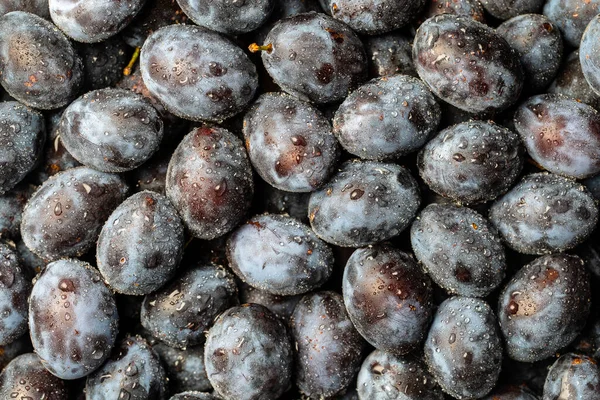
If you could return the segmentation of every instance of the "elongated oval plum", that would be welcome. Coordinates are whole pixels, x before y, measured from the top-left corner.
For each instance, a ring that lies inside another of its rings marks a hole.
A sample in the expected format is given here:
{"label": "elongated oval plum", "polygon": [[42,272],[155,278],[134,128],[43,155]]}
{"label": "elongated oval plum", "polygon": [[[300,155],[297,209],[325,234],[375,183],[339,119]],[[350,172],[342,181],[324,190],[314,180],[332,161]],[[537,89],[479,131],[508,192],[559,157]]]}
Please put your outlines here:
{"label": "elongated oval plum", "polygon": [[580,257],[561,254],[541,256],[518,270],[499,296],[498,313],[499,322],[505,340],[507,353],[511,358],[523,362],[535,362],[549,357],[570,343],[582,330],[589,314],[591,301],[589,276]]}
{"label": "elongated oval plum", "polygon": [[322,186],[329,179],[335,168],[340,152],[338,143],[332,132],[331,124],[319,110],[310,104],[283,93],[264,93],[244,115],[243,132],[249,157],[256,171],[267,183],[281,190],[292,192],[310,192]]}
{"label": "elongated oval plum", "polygon": [[430,371],[445,392],[458,399],[481,398],[490,392],[495,386],[500,373],[502,358],[502,342],[496,317],[487,303],[483,300],[466,297],[457,296],[444,301],[438,309],[426,340],[424,349],[425,359]]}
{"label": "elongated oval plum", "polygon": [[144,191],[131,196],[117,207],[105,223],[97,241],[96,254],[97,266],[110,287],[120,293],[132,295],[145,295],[157,290],[165,284],[175,273],[183,254],[184,238],[184,227],[174,207],[164,196],[154,192]]}
{"label": "elongated oval plum", "polygon": [[96,171],[87,167],[77,167],[59,173],[48,179],[30,198],[23,211],[21,230],[23,240],[29,249],[42,258],[49,260],[55,260],[59,258],[83,255],[95,244],[103,224],[113,210],[124,200],[128,187],[119,175]]}
{"label": "elongated oval plum", "polygon": [[100,171],[109,172],[123,172],[137,168],[150,158],[158,149],[163,136],[163,123],[155,108],[140,95],[128,90],[107,88],[89,92],[71,103],[62,114],[59,130],[60,139],[70,154],[81,163]]}
{"label": "elongated oval plum", "polygon": [[441,110],[433,94],[419,79],[404,75],[394,75],[373,80],[362,86],[348,96],[336,111],[333,123],[336,136],[345,150],[364,159],[378,160],[399,157],[417,150],[423,146],[435,132],[441,120]]}
{"label": "elongated oval plum", "polygon": [[591,106],[563,96],[552,94],[533,96],[520,105],[515,113],[514,119],[515,127],[522,139],[529,155],[540,165],[550,172],[579,179],[590,177],[600,172],[600,113]]}
{"label": "elongated oval plum", "polygon": [[205,362],[207,375],[216,393],[228,400],[277,399],[288,389],[292,382],[293,352],[290,337],[283,322],[265,307],[257,304],[246,304],[238,307],[232,307],[219,316],[208,332],[205,347]]}
{"label": "elongated oval plum", "polygon": [[115,300],[112,293],[103,281],[100,273],[87,263],[74,259],[63,259],[48,264],[35,283],[29,301],[29,326],[32,343],[36,353],[40,356],[42,364],[53,374],[62,379],[76,379],[86,376],[101,366],[108,357],[115,342],[118,328],[118,318]]}
{"label": "elongated oval plum", "polygon": [[66,105],[76,97],[83,86],[84,76],[82,62],[67,37],[51,23],[36,15],[19,11],[15,11],[0,17],[0,82],[6,91],[14,98],[31,107],[41,109],[55,109]]}
{"label": "elongated oval plum", "polygon": [[295,382],[301,392],[310,397],[330,397],[342,391],[348,387],[360,368],[364,346],[364,341],[353,325],[346,311],[342,296],[336,293],[327,291],[307,294],[300,301],[295,309],[290,322],[293,339],[296,343],[296,375]]}
{"label": "elongated oval plum", "polygon": [[238,304],[237,289],[233,275],[222,267],[211,265],[196,265],[187,268],[167,285],[157,291],[146,296],[142,304],[140,319],[143,326],[155,337],[169,345],[183,349],[189,346],[194,346],[203,344],[205,340],[205,332],[212,325],[214,318],[222,312]]}
{"label": "elongated oval plum", "polygon": [[476,203],[492,200],[504,193],[512,186],[521,172],[524,161],[524,150],[519,136],[510,130],[492,122],[478,121],[470,121],[457,124],[439,132],[419,153],[417,163],[420,175],[431,190],[443,196],[465,203]]}
{"label": "elongated oval plum", "polygon": [[288,17],[277,22],[267,36],[263,46],[251,46],[251,50],[265,49],[262,53],[262,61],[270,76],[283,90],[303,100],[321,104],[344,100],[349,92],[367,78],[367,58],[362,42],[348,26],[324,14],[311,12]]}
{"label": "elongated oval plum", "polygon": [[404,167],[390,163],[352,160],[343,164],[336,175],[321,189],[312,193],[309,203],[309,219],[314,232],[325,241],[343,247],[361,247],[392,238],[409,226],[415,216],[420,203],[420,195],[416,181]]}
{"label": "elongated oval plum", "polygon": [[505,276],[506,264],[505,251],[498,232],[483,216],[471,209],[447,204],[430,204],[420,214],[411,227],[411,243],[416,256],[432,279],[449,293],[472,297],[485,297],[500,285]]}
{"label": "elongated oval plum", "polygon": [[594,198],[584,186],[572,180],[548,173],[535,173],[526,176],[506,194],[495,202],[490,209],[489,214],[490,221],[494,224],[508,246],[517,251],[526,254],[545,254],[568,250],[583,242],[592,232],[598,220],[598,208]]}
{"label": "elongated oval plum", "polygon": [[1,159],[0,168],[0,195],[12,189],[33,169],[40,158],[44,149],[44,145],[46,138],[46,130],[43,114],[17,102],[9,101],[0,103],[0,155]]}
{"label": "elongated oval plum", "polygon": [[139,337],[126,337],[114,348],[111,356],[103,366],[87,377],[85,388],[86,397],[93,399],[134,399],[145,400],[155,399],[159,400],[166,399],[167,390],[166,386],[167,381],[164,369],[158,357],[151,347],[145,340]]}
{"label": "elongated oval plum", "polygon": [[419,347],[426,336],[433,313],[433,298],[431,281],[411,256],[388,245],[384,244],[355,250],[349,259],[344,270],[342,285],[344,302],[349,316],[359,333],[375,348],[394,354],[403,355]]}
{"label": "elongated oval plum", "polygon": [[233,229],[242,220],[249,208],[254,190],[251,166],[241,140],[225,129],[218,127],[202,127],[193,130],[181,141],[170,160],[166,178],[166,195],[178,211],[185,225],[195,237],[203,239],[212,239],[223,235]]}
{"label": "elongated oval plum", "polygon": [[524,82],[524,74],[517,53],[492,28],[475,21],[468,17],[449,14],[443,14],[431,18],[423,23],[417,31],[413,47],[413,57],[417,71],[421,79],[443,100],[465,111],[474,113],[487,112],[499,112],[509,107],[519,98]]}
{"label": "elongated oval plum", "polygon": [[167,110],[180,117],[197,121],[204,120],[219,121],[239,113],[253,98],[258,85],[256,68],[243,51],[227,38],[218,33],[201,27],[188,25],[169,25],[151,34],[145,42],[141,51],[140,64],[143,80],[151,94],[157,97]]}
{"label": "elongated oval plum", "polygon": [[380,0],[376,1],[368,0],[319,0],[324,10],[335,18],[347,24],[355,31],[364,34],[374,35],[384,33],[401,28],[415,20],[427,2],[424,0]]}
{"label": "elongated oval plum", "polygon": [[0,346],[4,346],[10,344],[27,332],[28,310],[27,300],[31,292],[32,286],[30,280],[30,272],[21,267],[16,251],[7,244],[0,242]]}
{"label": "elongated oval plum", "polygon": [[597,364],[597,361],[590,357],[583,355],[572,353],[567,353],[559,358],[552,366],[549,371],[544,386],[543,400],[560,400],[563,398],[594,400],[600,400],[600,369]]}
{"label": "elongated oval plum", "polygon": [[64,381],[53,375],[43,366],[38,355],[31,353],[27,353],[16,357],[9,363],[0,376],[0,397],[4,399],[51,400],[67,400],[67,389]]}
{"label": "elongated oval plum", "polygon": [[363,400],[383,400],[390,399],[413,400],[440,400],[444,399],[442,392],[422,361],[412,356],[405,356],[401,357],[379,350],[375,350],[365,359],[358,374],[357,385],[358,399]]}
{"label": "elongated oval plum", "polygon": [[582,72],[588,83],[597,95],[600,96],[600,8],[598,9],[599,14],[591,20],[583,34],[580,45],[579,54],[579,58],[581,65]]}
{"label": "elongated oval plum", "polygon": [[306,293],[319,287],[329,279],[333,268],[333,253],[329,246],[318,238],[309,227],[288,216],[272,214],[265,214],[253,218],[232,233],[227,242],[227,255],[229,266],[241,280],[255,287],[277,295],[294,295]]}

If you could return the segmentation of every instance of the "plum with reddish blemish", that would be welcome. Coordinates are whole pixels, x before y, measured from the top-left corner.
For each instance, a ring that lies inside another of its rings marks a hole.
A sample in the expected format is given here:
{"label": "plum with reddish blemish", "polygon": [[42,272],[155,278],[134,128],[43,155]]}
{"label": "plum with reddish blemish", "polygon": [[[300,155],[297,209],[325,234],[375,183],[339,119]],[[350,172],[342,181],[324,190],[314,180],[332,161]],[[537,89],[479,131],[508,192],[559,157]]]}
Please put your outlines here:
{"label": "plum with reddish blemish", "polygon": [[38,355],[31,353],[27,353],[14,358],[1,373],[0,378],[0,397],[4,399],[33,400],[67,400],[67,389],[64,381],[53,375],[43,366]]}
{"label": "plum with reddish blemish", "polygon": [[519,133],[529,154],[537,163],[550,172],[578,179],[586,178],[598,174],[600,169],[600,113],[591,106],[563,96],[554,94],[533,96],[520,105],[514,116],[515,128]]}
{"label": "plum with reddish blemish", "polygon": [[297,15],[280,20],[267,35],[263,46],[251,46],[253,50],[262,50],[262,59],[267,72],[283,90],[303,100],[319,103],[328,103],[343,100],[350,92],[367,78],[367,58],[362,42],[348,26],[324,14],[311,12]]}
{"label": "plum with reddish blemish", "polygon": [[544,386],[543,400],[559,400],[563,399],[586,400],[600,400],[600,369],[598,366],[597,361],[590,357],[574,353],[567,353],[562,356],[553,364],[548,373]]}
{"label": "plum with reddish blemish", "polygon": [[170,25],[153,32],[144,43],[140,57],[140,67],[144,82],[150,92],[159,99],[166,109],[179,117],[196,121],[204,120],[221,121],[242,111],[253,98],[258,85],[258,78],[255,66],[241,49],[229,39],[218,33],[198,26],[188,25]]}
{"label": "plum with reddish blemish", "polygon": [[344,301],[349,316],[356,328],[367,341],[377,349],[398,355],[406,354],[420,346],[426,335],[433,312],[433,300],[431,280],[422,270],[411,255],[400,251],[388,245],[384,244],[356,250],[349,259],[344,270],[342,285]]}
{"label": "plum with reddish blemish", "polygon": [[358,374],[357,383],[358,398],[362,400],[385,400],[389,399],[412,400],[440,400],[444,399],[442,392],[422,361],[418,358],[410,355],[401,357],[379,350],[375,350],[365,359]]}
{"label": "plum with reddish blemish", "polygon": [[569,97],[589,105],[600,110],[600,94],[596,93],[589,84],[583,73],[580,61],[579,50],[575,50],[567,56],[565,61],[558,73],[556,78],[547,90],[548,93],[559,94]]}
{"label": "plum with reddish blemish", "polygon": [[545,16],[538,14],[523,14],[510,19],[501,24],[496,30],[497,34],[504,38],[512,48],[518,52],[527,84],[526,91],[530,93],[536,93],[546,88],[555,77],[561,64],[563,53],[563,43],[561,34],[557,26]]}
{"label": "plum with reddish blemish", "polygon": [[99,272],[89,264],[75,259],[64,259],[48,264],[36,281],[29,300],[29,328],[34,349],[41,359],[42,364],[53,374],[62,379],[76,379],[86,376],[101,366],[108,357],[115,342],[118,328],[118,317],[116,303],[112,293],[103,280]]}
{"label": "plum with reddish blemish", "polygon": [[14,98],[31,107],[41,109],[55,109],[66,105],[78,95],[84,83],[84,75],[82,62],[68,38],[51,23],[36,15],[19,11],[15,11],[0,17],[0,82],[6,91]]}
{"label": "plum with reddish blemish", "polygon": [[227,256],[230,268],[243,281],[253,286],[276,295],[284,295],[288,296],[306,293],[319,287],[329,279],[333,268],[333,253],[330,247],[324,242],[306,225],[288,216],[269,214],[265,214],[253,218],[233,232],[227,242]]}
{"label": "plum with reddish blemish", "polygon": [[449,293],[473,297],[485,297],[498,287],[504,278],[506,267],[505,250],[497,231],[491,223],[478,213],[468,207],[459,207],[449,204],[430,204],[420,214],[411,227],[411,243],[416,256],[432,279]]}
{"label": "plum with reddish blemish", "polygon": [[424,0],[320,0],[322,8],[330,15],[334,18],[348,24],[353,30],[362,34],[374,35],[389,32],[403,27],[415,20],[427,2]]}
{"label": "plum with reddish blemish", "polygon": [[205,362],[207,375],[216,393],[228,400],[278,399],[291,385],[294,354],[289,335],[285,325],[279,318],[265,307],[257,304],[246,304],[241,306],[230,308],[217,318],[207,334],[205,349]]}
{"label": "plum with reddish blemish", "polygon": [[589,191],[582,185],[570,179],[547,173],[534,173],[526,176],[504,196],[497,199],[490,209],[489,214],[490,220],[496,227],[507,245],[520,253],[538,255],[559,252],[571,249],[584,241],[592,232],[596,225],[598,218],[598,207],[595,200]]}
{"label": "plum with reddish blemish", "polygon": [[467,399],[480,398],[488,394],[495,386],[500,373],[503,350],[502,341],[496,317],[488,304],[484,300],[466,297],[457,296],[446,300],[439,306],[430,329],[424,348],[425,360],[431,373],[445,392],[458,399]]}
{"label": "plum with reddish blemish", "polygon": [[543,9],[543,13],[558,26],[562,33],[566,43],[573,47],[579,47],[582,36],[588,24],[600,11],[600,0],[547,0]]}
{"label": "plum with reddish blemish", "polygon": [[241,222],[250,206],[254,189],[252,169],[243,144],[235,135],[220,127],[202,127],[193,130],[181,141],[170,160],[166,178],[166,195],[178,211],[185,225],[195,237],[203,239],[214,239],[230,231]]}
{"label": "plum with reddish blemish", "polygon": [[312,398],[327,398],[341,392],[348,387],[360,368],[365,342],[353,325],[348,315],[341,294],[325,291],[305,295],[296,306],[290,322],[293,339],[296,343],[295,381],[297,386],[302,393]]}
{"label": "plum with reddish blemish", "polygon": [[338,143],[332,132],[331,124],[320,111],[310,104],[283,93],[266,93],[261,96],[245,114],[243,125],[243,131],[250,161],[259,175],[269,184],[279,189],[291,192],[310,192],[322,186],[334,171],[340,152]]}
{"label": "plum with reddish blemish", "polygon": [[441,195],[463,203],[478,203],[492,200],[510,189],[521,172],[524,160],[524,150],[519,136],[510,130],[490,121],[468,121],[447,128],[438,133],[419,153],[417,163],[420,175],[430,189]]}
{"label": "plum with reddish blemish", "polygon": [[492,28],[473,20],[469,17],[450,14],[442,14],[429,19],[422,24],[417,31],[413,47],[413,57],[419,76],[432,90],[441,99],[459,108],[472,113],[489,112],[501,112],[517,101],[524,83],[523,71],[517,52],[500,36]]}
{"label": "plum with reddish blemish", "polygon": [[[591,88],[593,89],[596,95],[600,96],[600,14],[599,14],[590,21],[582,37],[580,48],[580,60],[582,72]],[[600,8],[598,11],[600,13]]]}
{"label": "plum with reddish blemish", "polygon": [[360,87],[346,98],[337,110],[333,121],[334,133],[346,151],[361,158],[379,160],[399,157],[420,149],[436,131],[441,119],[441,110],[434,96],[421,80],[405,75],[394,75],[392,76],[375,79]]}
{"label": "plum with reddish blemish", "polygon": [[415,216],[421,202],[418,184],[407,169],[396,164],[370,161],[351,160],[341,165],[338,173],[321,189],[312,193],[309,203],[309,219],[314,232],[325,241],[343,247],[362,247],[392,238],[408,227]]}
{"label": "plum with reddish blemish", "polygon": [[535,362],[549,357],[573,341],[583,329],[590,311],[591,300],[589,276],[580,257],[561,254],[541,256],[518,270],[500,294],[498,308],[498,318],[505,342],[508,355],[515,360],[525,362]]}
{"label": "plum with reddish blemish", "polygon": [[233,275],[221,266],[209,265],[195,265],[185,269],[168,284],[157,291],[146,296],[143,302],[140,316],[142,325],[155,337],[171,346],[183,349],[189,346],[195,346],[203,344],[205,340],[205,331],[212,326],[214,318],[227,309],[238,304],[237,289]]}
{"label": "plum with reddish blemish", "polygon": [[481,0],[481,2],[486,11],[496,18],[503,20],[507,20],[523,14],[536,13],[540,12],[544,4],[545,0]]}

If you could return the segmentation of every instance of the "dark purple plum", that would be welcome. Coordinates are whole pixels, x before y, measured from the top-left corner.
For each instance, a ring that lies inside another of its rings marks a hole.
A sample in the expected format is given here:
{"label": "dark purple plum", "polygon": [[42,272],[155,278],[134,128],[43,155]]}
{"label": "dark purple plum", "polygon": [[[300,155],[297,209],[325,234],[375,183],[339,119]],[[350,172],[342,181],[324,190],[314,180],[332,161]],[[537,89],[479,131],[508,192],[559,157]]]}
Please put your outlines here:
{"label": "dark purple plum", "polygon": [[472,297],[484,297],[488,295],[500,285],[505,276],[506,264],[505,250],[497,230],[481,215],[472,209],[448,204],[430,204],[420,214],[411,227],[411,243],[416,256],[432,279],[449,293]]}
{"label": "dark purple plum", "polygon": [[230,231],[241,222],[249,209],[254,189],[251,166],[242,142],[233,134],[223,128],[206,126],[192,130],[181,142],[171,158],[166,178],[166,195],[178,211],[185,225],[195,237],[202,239],[214,239]]}
{"label": "dark purple plum", "polygon": [[600,369],[597,364],[597,361],[587,356],[572,353],[568,353],[560,357],[552,366],[548,374],[544,387],[543,400],[559,400],[563,399],[584,400],[600,400]]}
{"label": "dark purple plum", "polygon": [[84,85],[86,90],[93,90],[100,89],[116,85],[123,76],[123,72],[128,63],[130,56],[130,50],[124,40],[119,37],[113,37],[99,43],[93,44],[76,44],[76,48],[82,60],[84,67],[85,83]]}
{"label": "dark purple plum", "polygon": [[518,16],[524,14],[537,13],[541,11],[546,0],[481,0],[481,2],[486,11],[494,17],[503,20],[507,20]]}
{"label": "dark purple plum", "polygon": [[33,185],[23,183],[0,197],[0,238],[16,240],[20,237],[20,228],[22,217],[23,208],[32,194],[35,188]]}
{"label": "dark purple plum", "polygon": [[566,96],[587,104],[597,109],[600,109],[600,94],[595,93],[585,78],[580,61],[579,51],[577,50],[568,55],[562,67],[558,72],[557,76],[548,89],[548,93],[559,94]]}
{"label": "dark purple plum", "polygon": [[145,42],[140,55],[140,67],[144,82],[151,94],[157,97],[167,110],[180,117],[197,121],[202,120],[219,121],[235,115],[244,109],[253,98],[258,85],[258,79],[255,66],[241,49],[223,35],[198,26],[172,25],[160,29],[151,34]]}
{"label": "dark purple plum", "polygon": [[328,103],[343,100],[349,92],[365,80],[367,76],[367,58],[363,45],[355,33],[346,25],[324,14],[311,12],[297,15],[280,20],[267,35],[263,46],[251,45],[249,50],[254,51],[262,50],[262,59],[267,72],[283,90],[301,99],[317,103]]}
{"label": "dark purple plum", "polygon": [[240,2],[227,0],[176,0],[187,16],[195,23],[200,26],[219,32],[230,35],[237,35],[250,32],[258,28],[266,22],[274,8],[275,4],[278,0],[262,0],[244,1]]}
{"label": "dark purple plum", "polygon": [[530,389],[523,385],[521,386],[504,386],[499,389],[495,389],[491,394],[482,400],[540,400]]}
{"label": "dark purple plum", "polygon": [[261,189],[262,196],[258,198],[261,202],[260,208],[268,213],[279,214],[287,214],[296,219],[304,223],[308,223],[308,205],[310,197],[310,193],[297,193],[287,192],[274,188],[270,185],[264,184],[262,188],[257,188],[257,191]]}
{"label": "dark purple plum", "polygon": [[157,353],[161,360],[168,378],[170,393],[178,393],[188,391],[204,391],[213,390],[207,376],[204,363],[204,346],[189,347],[185,350],[172,347],[160,342],[153,345],[153,350]]}
{"label": "dark purple plum", "polygon": [[528,99],[519,106],[514,116],[515,127],[520,135],[529,154],[537,163],[550,172],[579,179],[597,175],[600,170],[600,113],[592,107],[573,99],[554,94],[536,95]]}
{"label": "dark purple plum", "polygon": [[229,266],[242,281],[252,286],[276,295],[288,296],[306,293],[318,288],[326,282],[331,275],[334,261],[332,250],[327,244],[317,237],[310,227],[288,216],[272,214],[264,214],[252,218],[232,233],[227,242],[227,255]]}
{"label": "dark purple plum", "polygon": [[157,111],[140,95],[128,90],[107,88],[89,92],[71,103],[62,114],[59,129],[59,134],[62,142],[70,154],[81,163],[103,172],[123,172],[137,168],[151,157],[158,149],[163,136],[163,123]]}
{"label": "dark purple plum", "polygon": [[34,349],[41,359],[42,364],[54,375],[62,379],[76,379],[86,376],[101,366],[108,357],[115,342],[118,328],[118,317],[116,304],[112,293],[103,281],[100,273],[87,263],[74,259],[64,259],[48,264],[36,280],[29,301],[29,328]]}
{"label": "dark purple plum", "polygon": [[342,164],[337,174],[321,189],[312,193],[309,204],[309,219],[314,232],[325,241],[343,247],[361,247],[392,238],[409,226],[415,216],[420,204],[420,197],[418,185],[407,169],[396,164],[353,160]]}
{"label": "dark purple plum", "polygon": [[77,0],[49,0],[50,15],[54,23],[69,37],[79,42],[90,43],[95,43],[103,41],[115,35],[127,26],[144,5],[144,0],[95,1]]}
{"label": "dark purple plum", "polygon": [[157,290],[166,284],[174,275],[183,255],[184,239],[184,227],[175,209],[166,197],[155,192],[144,191],[131,196],[116,208],[105,223],[97,241],[96,258],[98,268],[109,286],[117,292],[132,295],[145,295]]}
{"label": "dark purple plum", "polygon": [[358,249],[352,254],[345,267],[342,284],[344,302],[349,316],[359,333],[372,345],[379,350],[399,355],[406,354],[420,346],[426,336],[433,313],[433,291],[430,279],[422,270],[412,256],[388,245],[384,244]]}
{"label": "dark purple plum", "polygon": [[485,21],[484,7],[479,0],[430,0],[425,8],[425,10],[420,19],[425,20],[433,16],[447,13],[467,16],[476,21],[484,23]]}
{"label": "dark purple plum", "polygon": [[214,318],[224,311],[238,304],[237,293],[237,288],[232,274],[221,266],[207,265],[199,265],[186,268],[183,272],[168,284],[158,291],[146,296],[142,304],[141,323],[152,335],[169,345],[183,349],[189,346],[195,346],[203,344],[205,340],[205,332],[212,326]]}
{"label": "dark purple plum", "polygon": [[574,340],[583,329],[590,310],[590,285],[589,276],[580,257],[560,254],[539,257],[516,272],[499,296],[498,315],[500,325],[505,341],[508,355],[515,360],[523,362],[533,362],[542,360],[551,356]]}
{"label": "dark purple plum", "polygon": [[133,190],[138,191],[151,191],[162,194],[165,194],[166,177],[169,163],[174,150],[161,145],[158,151],[154,155],[153,157],[139,167],[131,171],[128,178]]}
{"label": "dark purple plum", "polygon": [[504,38],[511,47],[516,50],[520,57],[520,61],[523,68],[527,85],[524,91],[531,92],[537,92],[546,88],[556,76],[562,60],[563,52],[563,43],[561,34],[557,26],[545,16],[538,14],[523,14],[510,19],[501,24],[496,30],[497,34]]}
{"label": "dark purple plum", "polygon": [[296,344],[296,374],[295,379],[296,385],[302,393],[312,398],[330,397],[348,388],[360,368],[365,342],[353,325],[346,311],[342,296],[337,293],[327,291],[309,294],[304,296],[297,305],[291,319],[292,337]]}
{"label": "dark purple plum", "polygon": [[422,361],[413,356],[400,357],[376,349],[365,359],[358,374],[357,385],[358,399],[363,400],[386,400],[390,399],[407,400],[444,400],[442,392]]}
{"label": "dark purple plum", "polygon": [[599,15],[593,18],[588,25],[582,37],[580,47],[580,63],[583,75],[592,89],[593,89],[596,95],[600,96],[600,13],[600,6],[598,10]]}
{"label": "dark purple plum", "polygon": [[377,36],[371,36],[364,39],[364,44],[369,62],[369,73],[371,77],[380,77],[398,74],[417,76],[412,56],[412,38],[399,33],[395,32]]}
{"label": "dark purple plum", "polygon": [[130,24],[122,31],[121,35],[127,44],[132,47],[142,47],[147,37],[155,31],[165,26],[176,24],[182,24],[186,23],[188,19],[179,6],[176,0],[146,0],[143,7]]}
{"label": "dark purple plum", "polygon": [[243,132],[246,146],[250,160],[256,171],[267,183],[281,190],[292,192],[310,192],[324,185],[335,169],[340,152],[338,143],[332,132],[331,124],[320,111],[310,104],[283,93],[266,93],[261,96],[245,114],[243,124]]}
{"label": "dark purple plum", "polygon": [[240,282],[239,286],[239,292],[240,304],[253,303],[263,305],[279,317],[285,321],[289,320],[297,304],[303,296],[302,295],[286,296],[274,295],[268,292],[253,287],[243,282]]}
{"label": "dark purple plum", "polygon": [[587,25],[600,11],[600,0],[547,0],[543,9],[543,14],[545,15],[557,25],[563,34],[563,38],[567,44],[573,47],[579,47],[582,36]]}
{"label": "dark purple plum", "polygon": [[333,120],[334,133],[345,150],[364,159],[382,160],[402,156],[420,149],[437,130],[441,117],[441,110],[432,93],[419,79],[405,75],[394,75],[375,79],[360,87],[348,96],[338,109]]}
{"label": "dark purple plum", "polygon": [[43,153],[46,136],[45,120],[41,113],[14,101],[0,102],[0,194],[4,194],[15,187],[33,169]]}
{"label": "dark purple plum", "polygon": [[8,345],[4,346],[0,346],[0,370],[2,370],[14,359],[20,355],[34,351],[29,336],[30,335],[24,335],[12,342]]}
{"label": "dark purple plum", "polygon": [[0,0],[0,16],[8,13],[14,11],[22,11],[31,13],[36,14],[46,19],[50,19],[48,0]]}
{"label": "dark purple plum", "polygon": [[16,340],[27,332],[28,308],[27,301],[32,289],[32,285],[30,279],[31,273],[21,266],[15,249],[7,244],[0,242],[0,347],[8,345]]}
{"label": "dark purple plum", "polygon": [[165,400],[167,392],[166,386],[167,382],[166,375],[159,358],[152,348],[145,340],[139,337],[126,337],[114,348],[111,356],[103,366],[87,377],[85,389],[86,397],[90,399],[99,400],[125,399],[130,400]]}
{"label": "dark purple plum", "polygon": [[219,316],[207,334],[205,349],[205,363],[207,375],[216,393],[227,400],[276,399],[291,386],[294,355],[289,335],[283,322],[264,306],[256,304],[247,304],[237,307],[232,307]]}
{"label": "dark purple plum", "polygon": [[4,399],[33,400],[67,400],[67,389],[64,381],[53,375],[45,369],[37,355],[33,353],[26,353],[13,359],[2,372],[0,376],[0,397]]}
{"label": "dark purple plum", "polygon": [[495,202],[490,209],[489,214],[490,221],[494,224],[509,247],[521,253],[538,255],[568,250],[583,242],[592,232],[598,219],[598,208],[594,198],[584,186],[572,180],[548,173],[534,173],[526,176],[506,194]]}
{"label": "dark purple plum", "polygon": [[432,90],[441,99],[465,111],[474,113],[502,111],[515,103],[521,92],[524,81],[524,76],[517,52],[500,36],[491,28],[468,17],[449,14],[444,14],[427,19],[417,30],[413,47],[413,57],[419,76]]}
{"label": "dark purple plum", "polygon": [[419,153],[417,164],[421,176],[430,189],[439,194],[457,201],[467,203],[477,203],[492,200],[511,188],[521,172],[524,160],[524,150],[519,136],[510,130],[492,122],[470,121],[452,126],[438,133]]}
{"label": "dark purple plum", "polygon": [[117,175],[96,171],[87,167],[77,167],[58,173],[42,184],[29,200],[23,211],[21,230],[23,240],[29,249],[42,258],[49,260],[83,255],[95,244],[103,224],[114,209],[125,199],[128,188],[124,181]]}
{"label": "dark purple plum", "polygon": [[458,296],[446,300],[439,306],[424,347],[425,359],[430,371],[445,392],[458,399],[467,399],[480,398],[488,394],[495,386],[500,373],[502,358],[502,342],[496,318],[492,310],[485,301],[473,298]]}
{"label": "dark purple plum", "polygon": [[18,255],[19,261],[21,266],[28,271],[29,276],[34,276],[41,272],[42,269],[46,266],[46,262],[38,256],[29,250],[29,249],[22,240],[21,240],[16,243],[16,250]]}
{"label": "dark purple plum", "polygon": [[373,35],[385,33],[405,26],[416,19],[426,3],[426,0],[320,0],[323,9],[334,18],[348,24],[351,28],[359,33]]}
{"label": "dark purple plum", "polygon": [[68,38],[51,23],[36,15],[24,12],[16,11],[0,17],[0,82],[6,91],[14,98],[31,107],[41,109],[55,109],[67,105],[78,95],[83,86],[84,76],[82,62]]}

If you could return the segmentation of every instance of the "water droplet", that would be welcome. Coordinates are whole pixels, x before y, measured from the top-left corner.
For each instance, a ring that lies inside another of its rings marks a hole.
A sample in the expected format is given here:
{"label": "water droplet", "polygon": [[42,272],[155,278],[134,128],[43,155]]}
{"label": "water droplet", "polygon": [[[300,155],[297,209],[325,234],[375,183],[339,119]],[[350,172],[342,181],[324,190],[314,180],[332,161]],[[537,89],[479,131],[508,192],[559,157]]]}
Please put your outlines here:
{"label": "water droplet", "polygon": [[69,279],[63,279],[59,281],[58,287],[61,291],[66,292],[73,292],[75,291],[75,287],[73,282]]}

